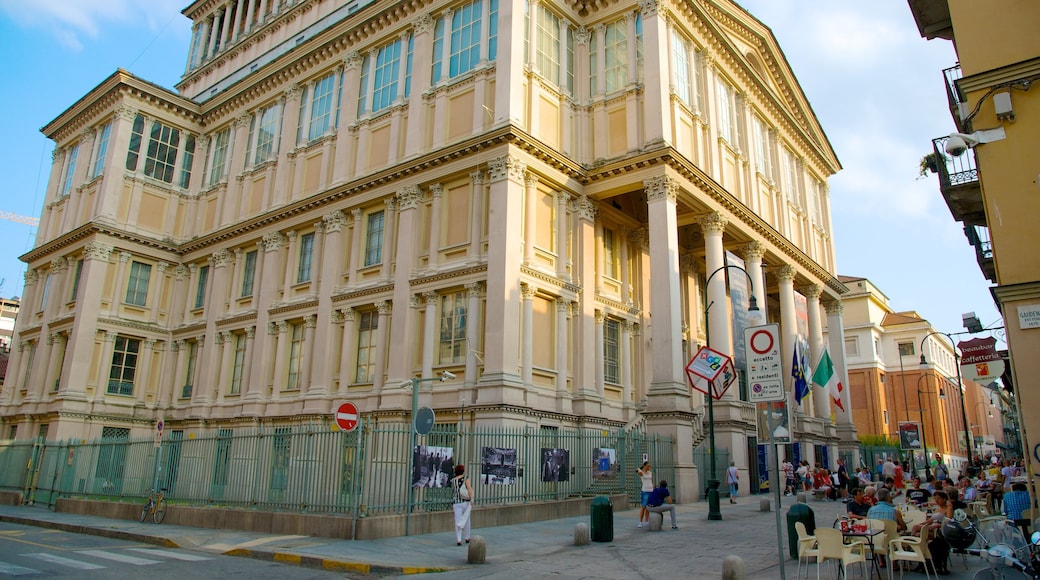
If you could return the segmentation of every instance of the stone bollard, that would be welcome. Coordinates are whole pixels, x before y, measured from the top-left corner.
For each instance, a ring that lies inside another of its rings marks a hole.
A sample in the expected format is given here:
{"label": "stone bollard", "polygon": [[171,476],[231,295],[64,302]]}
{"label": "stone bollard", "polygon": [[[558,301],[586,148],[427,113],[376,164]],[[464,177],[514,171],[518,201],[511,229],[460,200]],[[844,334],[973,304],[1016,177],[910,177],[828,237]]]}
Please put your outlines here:
{"label": "stone bollard", "polygon": [[574,531],[574,544],[577,546],[589,545],[591,540],[591,532],[588,524],[583,522],[576,525]]}
{"label": "stone bollard", "polygon": [[649,517],[649,531],[661,531],[663,522],[663,514],[656,512],[650,512]]}
{"label": "stone bollard", "polygon": [[471,564],[484,564],[486,557],[486,542],[485,538],[479,535],[472,536],[468,545],[468,551],[467,562]]}
{"label": "stone bollard", "polygon": [[722,580],[744,580],[746,577],[746,571],[744,562],[739,556],[733,555],[729,555],[723,560],[722,575]]}
{"label": "stone bollard", "polygon": [[771,511],[771,500],[767,497],[762,497],[759,501],[760,503],[759,508],[760,512],[767,512]]}
{"label": "stone bollard", "polygon": [[805,492],[799,492],[797,495],[797,502],[800,503],[807,503],[807,496]]}

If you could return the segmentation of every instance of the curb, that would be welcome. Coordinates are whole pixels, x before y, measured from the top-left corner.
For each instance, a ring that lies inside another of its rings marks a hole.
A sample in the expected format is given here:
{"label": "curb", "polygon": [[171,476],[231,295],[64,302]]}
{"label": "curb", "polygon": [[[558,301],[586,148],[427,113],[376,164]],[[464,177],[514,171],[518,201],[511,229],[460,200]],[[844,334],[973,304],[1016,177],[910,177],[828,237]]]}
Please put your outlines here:
{"label": "curb", "polygon": [[341,572],[349,572],[361,574],[385,574],[404,575],[448,572],[463,569],[461,568],[431,567],[397,566],[374,564],[316,557],[284,552],[272,552],[239,548],[235,548],[221,553],[227,556],[244,557],[293,565],[309,568]]}
{"label": "curb", "polygon": [[94,527],[77,524],[72,524],[14,516],[0,515],[0,521],[5,522],[83,534],[140,542],[155,545],[166,548],[181,548],[181,546],[168,538],[119,530]]}

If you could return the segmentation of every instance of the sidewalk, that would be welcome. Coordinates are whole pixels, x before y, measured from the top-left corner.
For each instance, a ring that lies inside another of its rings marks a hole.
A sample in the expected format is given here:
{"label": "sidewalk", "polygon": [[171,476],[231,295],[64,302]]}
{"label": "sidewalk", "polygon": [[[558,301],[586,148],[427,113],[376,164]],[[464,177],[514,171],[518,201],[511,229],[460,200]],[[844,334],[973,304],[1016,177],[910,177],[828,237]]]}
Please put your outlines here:
{"label": "sidewalk", "polygon": [[[613,541],[575,547],[572,533],[579,522],[590,523],[589,516],[472,530],[487,541],[486,564],[467,565],[467,546],[457,547],[453,531],[415,536],[357,541],[301,536],[286,536],[175,526],[53,512],[46,508],[25,506],[0,506],[0,521],[10,522],[131,540],[151,544],[248,557],[380,577],[438,573],[436,577],[517,579],[541,576],[615,578],[720,578],[723,558],[738,554],[744,561],[748,578],[775,579],[781,577],[775,511],[760,512],[759,497],[740,498],[735,506],[723,501],[721,521],[708,521],[706,502],[677,505],[678,530],[671,530],[666,514],[664,529],[658,533],[636,527],[638,510],[614,511]],[[789,559],[786,514],[795,498],[785,497],[780,515],[783,538],[783,557],[787,578],[796,578],[797,560]],[[845,504],[809,501],[818,526],[829,526]],[[967,572],[960,556],[952,558],[950,579],[966,578],[985,565],[977,558],[969,558]],[[825,564],[820,577],[834,577],[834,568]],[[815,564],[810,564],[810,573],[815,576]],[[924,576],[907,573],[908,579]],[[857,564],[851,576],[860,574]]]}

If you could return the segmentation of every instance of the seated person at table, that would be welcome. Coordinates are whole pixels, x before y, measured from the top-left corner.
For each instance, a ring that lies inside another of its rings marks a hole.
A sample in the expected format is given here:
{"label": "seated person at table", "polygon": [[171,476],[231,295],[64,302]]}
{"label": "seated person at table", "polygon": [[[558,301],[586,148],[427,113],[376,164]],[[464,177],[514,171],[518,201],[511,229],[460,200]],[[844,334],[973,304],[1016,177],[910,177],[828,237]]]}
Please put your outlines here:
{"label": "seated person at table", "polygon": [[877,491],[876,495],[879,503],[868,510],[868,518],[872,519],[891,520],[896,522],[897,532],[903,532],[907,530],[907,526],[902,516],[901,511],[897,510],[891,502],[891,493],[887,488],[882,488]]}
{"label": "seated person at table", "polygon": [[920,477],[915,476],[912,481],[912,486],[906,492],[907,503],[912,503],[920,507],[927,503],[931,498],[932,492],[921,487],[921,482]]}
{"label": "seated person at table", "polygon": [[869,506],[873,506],[877,504],[877,500],[876,496],[877,488],[874,486],[869,486],[864,489],[864,500]]}
{"label": "seated person at table", "polygon": [[962,498],[965,503],[969,503],[976,500],[978,495],[978,488],[973,484],[972,479],[965,475],[962,475],[958,481],[958,486],[961,490]]}
{"label": "seated person at table", "polygon": [[944,491],[937,491],[933,497],[935,505],[935,509],[932,515],[941,514],[945,518],[953,518],[954,505],[949,499],[949,494]]}
{"label": "seated person at table", "polygon": [[835,499],[836,495],[832,487],[832,482],[829,473],[826,469],[818,469],[814,477],[813,488],[814,496],[822,496],[827,499]]}
{"label": "seated person at table", "polygon": [[[939,531],[945,518],[942,513],[936,512],[930,516],[923,522],[914,526],[910,533],[915,536],[919,536],[922,528],[927,527],[929,532],[921,538],[926,541],[932,557],[932,565],[939,575],[946,575],[951,574],[947,568],[950,545]],[[937,492],[937,498],[940,493],[945,497],[945,492]],[[947,506],[952,512],[952,507]]]}
{"label": "seated person at table", "polygon": [[661,480],[658,487],[651,492],[647,502],[647,508],[650,513],[661,513],[668,512],[670,513],[672,529],[678,529],[676,522],[676,511],[669,493],[666,480]]}
{"label": "seated person at table", "polygon": [[1017,482],[1012,484],[1011,491],[1005,494],[1003,500],[1003,512],[1007,515],[1008,519],[1015,521],[1016,525],[1031,526],[1031,522],[1022,518],[1022,512],[1030,507],[1030,498],[1027,489],[1027,483]]}
{"label": "seated person at table", "polygon": [[864,490],[861,488],[855,488],[853,492],[853,499],[846,504],[848,515],[851,519],[866,519],[871,505],[865,498]]}

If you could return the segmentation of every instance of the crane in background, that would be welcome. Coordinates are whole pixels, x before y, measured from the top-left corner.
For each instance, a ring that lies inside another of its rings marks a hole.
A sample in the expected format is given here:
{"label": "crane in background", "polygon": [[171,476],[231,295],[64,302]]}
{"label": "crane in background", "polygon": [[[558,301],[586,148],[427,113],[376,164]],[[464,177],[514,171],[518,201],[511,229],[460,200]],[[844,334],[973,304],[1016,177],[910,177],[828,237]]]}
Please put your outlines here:
{"label": "crane in background", "polygon": [[24,216],[4,211],[0,211],[0,219],[4,219],[36,227],[39,225],[39,218]]}

